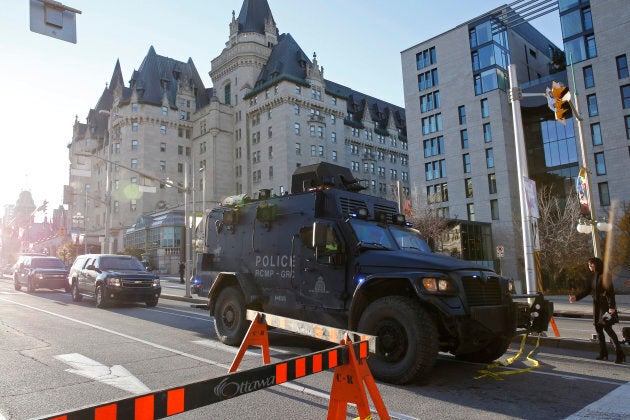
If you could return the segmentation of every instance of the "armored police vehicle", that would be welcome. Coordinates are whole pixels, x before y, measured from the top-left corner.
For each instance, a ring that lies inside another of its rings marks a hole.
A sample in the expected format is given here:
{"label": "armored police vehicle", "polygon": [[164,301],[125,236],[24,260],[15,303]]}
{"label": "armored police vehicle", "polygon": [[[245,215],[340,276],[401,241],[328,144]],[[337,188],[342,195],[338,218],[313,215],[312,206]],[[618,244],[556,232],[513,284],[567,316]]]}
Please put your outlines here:
{"label": "armored police vehicle", "polygon": [[[532,310],[528,304],[513,301],[511,282],[485,267],[433,252],[417,231],[407,225],[395,202],[357,192],[362,188],[347,168],[322,163],[297,169],[293,176],[291,194],[276,197],[263,190],[258,198],[250,200],[243,196],[233,197],[206,215],[204,248],[198,260],[195,290],[210,300],[208,306],[219,339],[226,344],[239,346],[247,330],[246,310],[250,309],[369,334],[377,336],[376,352],[367,359],[372,373],[378,379],[394,383],[404,383],[424,378],[433,366],[439,351],[452,353],[459,358],[472,361],[492,361],[504,354],[517,328],[530,328]],[[538,325],[547,330],[548,315],[539,310]]]}

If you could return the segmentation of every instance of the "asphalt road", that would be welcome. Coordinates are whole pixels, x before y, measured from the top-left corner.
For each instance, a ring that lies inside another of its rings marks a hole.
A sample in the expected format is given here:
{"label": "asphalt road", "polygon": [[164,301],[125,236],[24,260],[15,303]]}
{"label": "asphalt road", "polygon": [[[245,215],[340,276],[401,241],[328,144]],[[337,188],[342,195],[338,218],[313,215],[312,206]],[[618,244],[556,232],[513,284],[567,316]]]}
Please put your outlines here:
{"label": "asphalt road", "polygon": [[[206,312],[191,307],[188,301],[162,299],[156,308],[147,308],[143,305],[122,305],[103,310],[97,309],[90,299],[75,304],[68,293],[44,290],[31,294],[13,291],[11,280],[5,278],[0,285],[0,419],[20,419],[42,416],[73,408],[123,398],[149,390],[165,389],[205,379],[224,376],[237,350],[222,345],[215,340],[211,321]],[[630,410],[627,396],[630,378],[630,364],[623,365],[594,361],[592,352],[541,346],[531,357],[541,365],[532,371],[506,376],[501,380],[478,373],[486,366],[458,361],[448,355],[441,355],[431,376],[421,383],[400,386],[378,383],[378,389],[391,416],[395,418],[433,418],[439,413],[441,418],[533,418],[603,417],[608,398],[616,402],[610,405],[616,412],[605,413],[606,418],[624,418]],[[208,418],[268,418],[315,419],[326,417],[333,372],[327,371],[316,375],[174,416],[179,419]],[[272,362],[317,350],[318,342],[300,337],[275,332],[271,334]],[[239,368],[246,369],[262,365],[259,351],[250,351]],[[531,366],[529,362],[520,360],[510,367],[497,370],[508,372]],[[559,328],[568,329],[572,322],[585,322],[584,331],[589,330],[588,320],[570,319]],[[350,408],[347,413],[352,418],[357,416],[356,409]],[[519,346],[514,346],[506,356],[514,356]],[[115,375],[123,369],[130,375]]]}

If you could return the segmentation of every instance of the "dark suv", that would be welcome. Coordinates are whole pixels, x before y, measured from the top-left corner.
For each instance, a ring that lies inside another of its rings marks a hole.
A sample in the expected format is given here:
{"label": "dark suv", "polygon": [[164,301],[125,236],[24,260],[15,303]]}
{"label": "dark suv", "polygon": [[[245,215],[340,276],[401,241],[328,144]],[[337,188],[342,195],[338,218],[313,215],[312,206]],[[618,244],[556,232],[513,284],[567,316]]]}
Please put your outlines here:
{"label": "dark suv", "polygon": [[83,296],[94,297],[97,307],[102,308],[108,306],[112,301],[145,302],[147,306],[152,307],[157,305],[161,292],[160,280],[158,276],[146,270],[136,257],[125,255],[103,254],[85,254],[77,257],[72,266],[68,275],[68,286],[71,290],[73,301],[80,301]]}
{"label": "dark suv", "polygon": [[14,288],[19,291],[25,285],[29,293],[34,291],[39,288],[45,288],[52,289],[65,288],[67,292],[70,290],[67,280],[68,271],[63,262],[59,258],[47,256],[25,256],[19,260],[14,272]]}

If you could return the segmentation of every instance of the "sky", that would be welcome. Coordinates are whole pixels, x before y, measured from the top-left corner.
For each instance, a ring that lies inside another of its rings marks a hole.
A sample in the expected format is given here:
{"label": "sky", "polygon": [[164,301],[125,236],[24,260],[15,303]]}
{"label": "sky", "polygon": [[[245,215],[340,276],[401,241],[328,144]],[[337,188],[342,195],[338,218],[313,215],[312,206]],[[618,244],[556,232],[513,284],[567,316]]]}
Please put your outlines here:
{"label": "sky", "polygon": [[[89,110],[94,107],[111,77],[116,61],[120,60],[123,77],[127,86],[133,70],[137,69],[152,45],[157,54],[185,62],[192,59],[206,87],[213,87],[209,75],[211,60],[219,55],[228,39],[232,10],[238,16],[243,0],[187,0],[179,3],[168,0],[62,0],[62,4],[82,11],[76,16],[77,43],[73,44],[30,31],[29,0],[0,0],[0,95],[0,217],[4,216],[4,205],[15,204],[21,191],[30,191],[37,206],[48,200],[48,215],[62,203],[63,185],[68,182],[69,168],[68,145],[71,141],[74,120],[85,123]],[[399,106],[404,106],[400,52],[511,1],[496,0],[443,0],[436,2],[421,0],[320,0],[316,2],[301,0],[267,0],[280,33],[290,33],[309,58],[316,52],[319,65],[324,67],[325,78]],[[558,11],[530,22],[556,45],[561,45]]]}

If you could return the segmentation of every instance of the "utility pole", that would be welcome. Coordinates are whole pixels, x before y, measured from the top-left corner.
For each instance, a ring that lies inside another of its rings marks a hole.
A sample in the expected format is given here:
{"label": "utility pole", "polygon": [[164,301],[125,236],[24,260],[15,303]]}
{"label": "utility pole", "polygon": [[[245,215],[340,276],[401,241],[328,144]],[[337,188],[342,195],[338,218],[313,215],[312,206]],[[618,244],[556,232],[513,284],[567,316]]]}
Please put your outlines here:
{"label": "utility pole", "polygon": [[537,286],[535,269],[534,252],[532,238],[531,226],[528,215],[525,187],[525,178],[528,178],[528,173],[525,149],[525,140],[523,128],[520,102],[521,94],[518,86],[518,82],[516,72],[516,65],[512,64],[509,67],[510,90],[512,105],[512,113],[514,124],[514,134],[516,149],[517,171],[520,202],[521,223],[523,240],[523,246],[526,281],[526,290],[528,294],[537,292]]}

